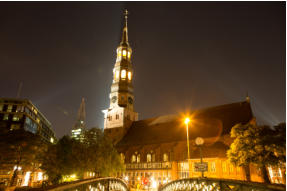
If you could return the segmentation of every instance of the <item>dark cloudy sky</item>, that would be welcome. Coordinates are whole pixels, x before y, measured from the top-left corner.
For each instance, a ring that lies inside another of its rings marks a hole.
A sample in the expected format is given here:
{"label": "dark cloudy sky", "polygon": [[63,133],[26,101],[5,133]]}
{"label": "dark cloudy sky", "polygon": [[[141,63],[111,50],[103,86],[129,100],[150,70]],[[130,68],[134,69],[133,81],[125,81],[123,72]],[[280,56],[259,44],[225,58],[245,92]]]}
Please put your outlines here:
{"label": "dark cloudy sky", "polygon": [[103,115],[101,111],[109,106],[109,93],[112,80],[112,71],[116,57],[116,49],[120,40],[124,8],[129,8],[129,39],[133,52],[135,107],[140,119],[181,112],[190,109],[197,109],[222,104],[243,101],[248,91],[251,98],[252,109],[259,123],[272,125],[285,121],[286,89],[285,77],[286,73],[286,22],[285,2],[180,2],[135,2],[131,3],[95,2],[0,2],[0,64],[1,70],[0,97],[16,97],[19,81],[23,82],[22,98],[29,98],[50,121],[58,137],[69,133],[75,120],[82,96],[86,98],[87,127],[98,126],[103,128]]}

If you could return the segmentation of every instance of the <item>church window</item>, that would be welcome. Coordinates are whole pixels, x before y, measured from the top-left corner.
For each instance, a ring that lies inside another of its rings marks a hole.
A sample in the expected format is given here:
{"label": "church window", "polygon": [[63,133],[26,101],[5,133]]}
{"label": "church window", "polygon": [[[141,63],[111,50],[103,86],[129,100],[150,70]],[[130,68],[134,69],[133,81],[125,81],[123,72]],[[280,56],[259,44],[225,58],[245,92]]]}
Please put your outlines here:
{"label": "church window", "polygon": [[226,163],[227,162],[223,162],[222,165],[222,170],[223,172],[227,172]]}
{"label": "church window", "polygon": [[133,154],[131,158],[131,162],[134,163],[136,162],[136,155]]}
{"label": "church window", "polygon": [[130,59],[131,55],[131,54],[128,50],[128,59]]}
{"label": "church window", "polygon": [[128,75],[128,80],[131,80],[131,72],[129,70]]}
{"label": "church window", "polygon": [[215,162],[211,162],[210,172],[211,171],[212,172],[216,172],[216,163]]}
{"label": "church window", "polygon": [[119,119],[119,115],[117,113],[116,115],[116,119]]}
{"label": "church window", "polygon": [[140,154],[138,154],[136,160],[137,163],[140,163]]}
{"label": "church window", "polygon": [[168,162],[169,158],[168,160],[168,155],[169,154],[165,153],[163,155],[163,160],[164,162]]}
{"label": "church window", "polygon": [[147,156],[147,162],[151,162],[151,158],[152,158],[150,153],[148,153]]}
{"label": "church window", "polygon": [[119,50],[118,53],[118,59],[122,58],[121,57],[121,50]]}
{"label": "church window", "polygon": [[125,155],[122,153],[120,153],[120,157],[123,164],[125,161]]}
{"label": "church window", "polygon": [[152,162],[155,162],[155,153],[152,153]]}
{"label": "church window", "polygon": [[124,79],[126,78],[126,70],[122,70],[121,73],[121,78]]}
{"label": "church window", "polygon": [[126,57],[127,54],[126,50],[123,50],[123,57]]}

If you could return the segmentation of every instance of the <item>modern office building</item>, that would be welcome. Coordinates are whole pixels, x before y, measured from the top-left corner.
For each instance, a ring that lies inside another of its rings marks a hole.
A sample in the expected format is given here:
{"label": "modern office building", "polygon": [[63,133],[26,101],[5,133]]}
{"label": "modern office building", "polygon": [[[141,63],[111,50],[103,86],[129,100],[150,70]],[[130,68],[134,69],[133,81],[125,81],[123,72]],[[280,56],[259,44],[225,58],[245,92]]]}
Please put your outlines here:
{"label": "modern office building", "polygon": [[86,129],[85,124],[86,115],[85,110],[85,100],[83,97],[82,100],[78,113],[77,119],[71,131],[71,137],[74,139],[81,141],[83,141],[84,137],[84,134]]}
{"label": "modern office building", "polygon": [[0,132],[5,132],[14,130],[19,129],[23,129],[32,133],[40,135],[45,141],[53,143],[57,140],[54,132],[52,128],[51,129],[51,124],[46,118],[39,110],[31,101],[27,99],[5,98],[0,98]]}

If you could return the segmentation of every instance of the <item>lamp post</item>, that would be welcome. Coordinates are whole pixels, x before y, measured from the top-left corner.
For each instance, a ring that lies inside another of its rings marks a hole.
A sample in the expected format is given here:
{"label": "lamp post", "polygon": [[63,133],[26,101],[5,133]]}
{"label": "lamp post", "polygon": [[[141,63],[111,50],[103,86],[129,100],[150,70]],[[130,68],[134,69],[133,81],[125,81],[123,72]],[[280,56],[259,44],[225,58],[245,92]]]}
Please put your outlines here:
{"label": "lamp post", "polygon": [[[201,166],[203,163],[202,154],[202,150],[201,145],[205,144],[204,143],[204,139],[201,137],[197,137],[195,140],[196,145],[199,146],[200,152],[200,160]],[[204,175],[204,171],[201,171],[202,177],[203,179]]]}
{"label": "lamp post", "polygon": [[188,127],[189,129],[190,118],[186,117],[188,118],[185,118],[186,129],[187,135],[187,143],[188,153],[188,157],[187,155],[188,161],[190,159],[189,144],[189,134]]}
{"label": "lamp post", "polygon": [[189,142],[189,134],[188,127],[189,129],[190,118],[188,117],[186,117],[184,123],[185,121],[186,126],[187,138],[187,147],[188,151],[187,156],[188,161],[189,173],[189,177],[191,177],[191,171],[190,167],[191,167],[190,161],[190,157]]}

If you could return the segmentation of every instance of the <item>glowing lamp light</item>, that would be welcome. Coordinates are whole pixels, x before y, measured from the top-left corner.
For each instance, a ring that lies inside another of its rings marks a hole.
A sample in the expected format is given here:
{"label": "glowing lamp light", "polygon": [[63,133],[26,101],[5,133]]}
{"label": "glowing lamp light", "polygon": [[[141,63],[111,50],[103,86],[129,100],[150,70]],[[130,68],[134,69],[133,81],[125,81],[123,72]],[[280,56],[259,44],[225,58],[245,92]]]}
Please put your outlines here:
{"label": "glowing lamp light", "polygon": [[190,122],[190,118],[188,117],[186,117],[184,121],[186,123],[184,124],[189,124]]}
{"label": "glowing lamp light", "polygon": [[129,180],[129,177],[127,176],[126,175],[124,179],[126,180],[124,181],[127,181]]}
{"label": "glowing lamp light", "polygon": [[157,188],[157,182],[154,180],[152,180],[152,188]]}

